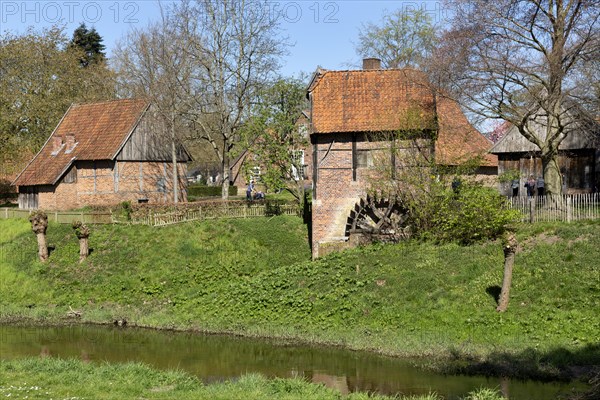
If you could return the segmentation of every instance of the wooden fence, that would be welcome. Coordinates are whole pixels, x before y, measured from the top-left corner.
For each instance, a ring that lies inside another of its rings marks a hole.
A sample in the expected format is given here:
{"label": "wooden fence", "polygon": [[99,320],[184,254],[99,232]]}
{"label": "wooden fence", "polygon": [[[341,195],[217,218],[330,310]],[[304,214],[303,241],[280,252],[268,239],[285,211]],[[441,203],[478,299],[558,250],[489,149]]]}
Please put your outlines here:
{"label": "wooden fence", "polygon": [[[50,221],[66,224],[70,224],[77,220],[87,224],[110,224],[114,223],[113,215],[111,211],[97,212],[73,211],[47,211],[48,219]],[[31,210],[26,210],[14,208],[6,207],[4,208],[0,208],[0,218],[4,219],[13,218],[28,218]]]}
{"label": "wooden fence", "polygon": [[[273,215],[298,215],[298,207],[292,204],[267,203],[253,204],[236,203],[230,204],[225,202],[218,204],[199,205],[193,208],[193,203],[186,203],[188,208],[169,212],[161,212],[151,208],[138,210],[132,214],[130,220],[125,219],[120,213],[113,214],[111,211],[99,212],[69,211],[47,211],[49,221],[68,224],[78,221],[89,224],[103,224],[124,223],[139,224],[153,226],[161,226],[198,220],[234,218],[242,218],[263,217]],[[11,218],[28,218],[31,211],[13,208],[0,208],[0,218],[4,219]]]}
{"label": "wooden fence", "polygon": [[515,197],[509,198],[509,206],[513,209],[520,211],[522,215],[522,222],[568,222],[586,219],[596,219],[600,218],[600,193],[593,193],[591,194],[555,195],[527,197]]}

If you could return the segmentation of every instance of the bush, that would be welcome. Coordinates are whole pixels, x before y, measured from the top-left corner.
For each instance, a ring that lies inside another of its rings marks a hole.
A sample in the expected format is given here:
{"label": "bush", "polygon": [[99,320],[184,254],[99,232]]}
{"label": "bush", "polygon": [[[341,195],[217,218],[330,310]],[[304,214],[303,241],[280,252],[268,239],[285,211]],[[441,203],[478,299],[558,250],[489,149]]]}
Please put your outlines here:
{"label": "bush", "polygon": [[[222,192],[222,186],[190,185],[188,188],[188,196],[199,197],[216,197],[221,196]],[[237,186],[229,186],[229,196],[237,196],[238,190]]]}
{"label": "bush", "polygon": [[430,204],[425,204],[425,212],[431,220],[426,224],[420,224],[422,236],[429,237],[440,242],[446,242],[457,241],[463,244],[468,244],[482,240],[494,239],[502,235],[510,224],[518,220],[518,212],[507,207],[505,198],[492,188],[484,187],[479,184],[462,182],[458,190],[446,189],[438,193],[436,197],[430,199]]}

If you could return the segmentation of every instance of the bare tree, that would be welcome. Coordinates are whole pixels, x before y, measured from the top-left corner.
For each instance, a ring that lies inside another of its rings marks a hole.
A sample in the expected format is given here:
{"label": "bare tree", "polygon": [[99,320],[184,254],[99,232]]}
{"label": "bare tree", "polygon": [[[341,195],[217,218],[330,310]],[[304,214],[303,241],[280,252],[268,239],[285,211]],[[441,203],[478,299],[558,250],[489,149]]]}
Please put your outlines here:
{"label": "bare tree", "polygon": [[550,1],[528,0],[499,0],[492,2],[484,0],[450,0],[455,15],[451,29],[446,35],[434,65],[438,84],[444,84],[459,97],[470,110],[486,118],[504,119],[514,125],[525,138],[537,146],[540,151],[547,194],[561,193],[562,179],[558,164],[558,148],[562,141],[579,126],[580,119],[573,114],[581,115],[576,94],[578,67],[597,52],[600,9],[598,0],[562,0]]}
{"label": "bare tree", "polygon": [[188,115],[198,137],[209,142],[221,164],[222,174],[222,198],[227,199],[228,193],[231,156],[240,139],[239,131],[251,114],[254,103],[264,85],[271,80],[279,66],[278,58],[284,54],[287,42],[279,34],[278,16],[272,13],[268,2],[259,0],[199,0],[195,2],[186,2],[176,5],[173,11],[179,31],[186,43],[180,50],[193,60],[194,68],[194,86],[188,98],[190,111]]}
{"label": "bare tree", "polygon": [[183,37],[176,29],[176,24],[173,16],[165,12],[161,12],[161,19],[142,30],[132,30],[118,45],[114,53],[114,63],[119,76],[121,92],[127,95],[140,96],[149,99],[157,111],[163,126],[170,136],[171,147],[173,194],[174,204],[179,201],[178,149],[183,138],[185,119],[189,102],[186,98],[190,93],[190,89],[193,66],[192,61],[182,49],[186,44]]}

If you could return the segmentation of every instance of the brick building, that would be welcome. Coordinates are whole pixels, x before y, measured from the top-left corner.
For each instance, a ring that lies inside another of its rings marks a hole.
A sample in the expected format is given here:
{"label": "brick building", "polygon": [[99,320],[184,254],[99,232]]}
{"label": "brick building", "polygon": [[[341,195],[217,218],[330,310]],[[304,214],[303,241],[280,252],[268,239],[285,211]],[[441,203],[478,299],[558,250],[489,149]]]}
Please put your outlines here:
{"label": "brick building", "polygon": [[380,70],[378,60],[366,59],[362,70],[344,71],[317,70],[307,91],[311,106],[311,141],[313,149],[313,167],[312,246],[313,258],[335,249],[346,246],[349,236],[347,228],[348,220],[358,202],[366,198],[368,188],[373,186],[374,154],[390,147],[390,140],[400,132],[418,132],[434,155],[436,164],[449,166],[456,165],[476,156],[484,156],[478,174],[483,178],[495,177],[497,173],[497,158],[486,152],[493,144],[470,125],[457,103],[441,95],[433,89],[422,72],[411,69]]}
{"label": "brick building", "polygon": [[[19,208],[62,210],[92,205],[110,205],[125,201],[157,203],[155,202],[173,202],[173,184],[171,140],[153,107],[145,100],[124,99],[105,102],[71,106],[42,148],[12,183],[18,187]],[[177,146],[179,199],[186,202],[186,163],[192,159],[182,145]]]}

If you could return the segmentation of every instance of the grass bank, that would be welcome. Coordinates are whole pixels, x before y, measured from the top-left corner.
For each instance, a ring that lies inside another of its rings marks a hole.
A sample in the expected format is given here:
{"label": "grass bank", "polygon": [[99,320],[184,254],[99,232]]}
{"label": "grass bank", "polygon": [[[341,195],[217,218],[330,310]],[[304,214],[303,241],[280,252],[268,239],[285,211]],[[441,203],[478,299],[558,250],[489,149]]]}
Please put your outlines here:
{"label": "grass bank", "polygon": [[[207,385],[203,385],[198,379],[182,372],[174,371],[162,372],[140,364],[90,364],[75,360],[45,359],[36,358],[4,362],[0,363],[0,397],[21,399],[102,399],[106,400],[139,399],[173,399],[184,400],[189,399],[200,400],[205,399],[244,400],[248,399],[259,400],[384,400],[393,398],[362,393],[352,393],[343,396],[338,392],[320,385],[309,383],[300,379],[267,379],[258,375],[246,375],[237,380]],[[482,389],[469,395],[464,400],[502,400],[501,395],[488,389]],[[438,395],[431,394],[423,396],[393,397],[397,400],[442,400]]]}
{"label": "grass bank", "polygon": [[506,313],[495,313],[496,299],[502,280],[503,255],[500,243],[487,243],[466,247],[453,244],[438,246],[425,243],[373,246],[333,255],[311,262],[305,228],[298,218],[282,217],[259,219],[201,222],[158,228],[139,226],[94,226],[90,238],[91,256],[83,264],[78,264],[78,244],[70,227],[51,224],[48,230],[49,244],[55,247],[47,264],[36,261],[36,242],[26,220],[0,220],[0,319],[6,322],[25,319],[53,323],[63,321],[70,310],[81,312],[81,322],[105,323],[125,319],[130,324],[160,328],[197,330],[274,337],[330,344],[400,356],[425,357],[451,372],[482,373],[545,379],[568,378],[600,364],[600,222],[522,226],[517,233],[522,246],[516,257],[510,306]]}

